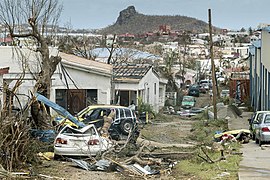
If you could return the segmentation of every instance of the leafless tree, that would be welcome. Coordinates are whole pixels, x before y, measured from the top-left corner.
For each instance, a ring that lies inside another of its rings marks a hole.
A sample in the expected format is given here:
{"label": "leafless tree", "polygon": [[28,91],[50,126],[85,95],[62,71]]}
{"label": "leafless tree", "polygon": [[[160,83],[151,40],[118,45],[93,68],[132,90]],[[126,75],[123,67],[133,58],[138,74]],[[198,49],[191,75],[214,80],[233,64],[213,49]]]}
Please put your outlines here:
{"label": "leafless tree", "polygon": [[55,28],[62,10],[62,5],[59,4],[57,0],[2,0],[0,3],[0,21],[5,25],[8,30],[11,37],[14,38],[27,38],[31,39],[35,42],[37,47],[35,50],[39,53],[41,61],[40,64],[40,70],[35,87],[36,91],[41,93],[48,97],[50,96],[51,77],[55,70],[57,65],[62,59],[58,56],[50,56],[49,47],[47,42],[46,35],[51,29]]}
{"label": "leafless tree", "polygon": [[[34,92],[38,92],[44,95],[49,98],[50,96],[51,78],[55,70],[57,65],[62,59],[58,56],[51,56],[48,41],[46,37],[48,34],[52,34],[55,30],[60,15],[62,10],[62,6],[58,0],[0,0],[0,21],[8,30],[10,37],[14,39],[17,38],[22,38],[30,40],[35,43],[35,47],[34,51],[36,51],[38,56],[37,60],[39,65],[39,70],[38,75],[34,78],[36,79],[36,83],[34,88]],[[38,117],[38,114],[32,114],[33,118]]]}
{"label": "leafless tree", "polygon": [[85,58],[89,60],[95,60],[97,56],[93,54],[92,51],[94,49],[100,44],[102,43],[102,40],[101,36],[94,36],[96,35],[91,36],[89,31],[84,31],[80,33],[73,33],[71,22],[69,22],[65,24],[66,31],[62,36],[58,37],[58,41],[57,43],[59,50],[66,53],[71,54]]}

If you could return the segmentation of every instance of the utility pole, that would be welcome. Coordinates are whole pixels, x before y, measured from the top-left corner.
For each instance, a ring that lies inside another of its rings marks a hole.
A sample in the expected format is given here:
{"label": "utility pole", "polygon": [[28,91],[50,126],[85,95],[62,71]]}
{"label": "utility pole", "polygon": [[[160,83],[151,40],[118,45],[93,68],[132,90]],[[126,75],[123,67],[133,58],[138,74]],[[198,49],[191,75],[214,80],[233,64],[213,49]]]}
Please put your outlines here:
{"label": "utility pole", "polygon": [[209,25],[209,36],[210,34],[209,43],[210,48],[211,62],[212,79],[213,86],[212,84],[213,100],[213,104],[214,116],[214,120],[217,120],[217,111],[216,102],[217,96],[216,79],[215,66],[214,62],[213,45],[212,36],[212,32],[211,15],[211,9],[208,9]]}

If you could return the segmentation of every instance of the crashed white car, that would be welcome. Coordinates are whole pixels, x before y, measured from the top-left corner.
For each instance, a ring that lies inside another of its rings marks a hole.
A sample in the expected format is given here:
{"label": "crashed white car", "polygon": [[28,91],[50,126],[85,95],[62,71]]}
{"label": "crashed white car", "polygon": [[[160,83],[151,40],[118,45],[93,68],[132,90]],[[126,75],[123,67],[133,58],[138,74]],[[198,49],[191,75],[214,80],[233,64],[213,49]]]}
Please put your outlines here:
{"label": "crashed white car", "polygon": [[74,128],[69,125],[66,125],[59,133],[56,137],[54,143],[54,153],[55,159],[62,156],[94,156],[101,152],[105,151],[112,146],[112,142],[108,139],[100,136],[97,130],[93,124],[91,124],[79,129]]}

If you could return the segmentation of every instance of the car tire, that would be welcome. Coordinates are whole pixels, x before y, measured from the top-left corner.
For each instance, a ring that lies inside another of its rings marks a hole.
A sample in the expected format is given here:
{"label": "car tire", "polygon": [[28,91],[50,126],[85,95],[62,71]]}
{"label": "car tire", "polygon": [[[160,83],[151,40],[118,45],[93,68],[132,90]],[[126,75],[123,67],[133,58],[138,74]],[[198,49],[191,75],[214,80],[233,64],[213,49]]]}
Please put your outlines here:
{"label": "car tire", "polygon": [[255,134],[253,132],[252,136],[252,140],[255,140]]}
{"label": "car tire", "polygon": [[259,139],[257,138],[255,138],[255,143],[258,144],[259,144]]}
{"label": "car tire", "polygon": [[131,120],[126,119],[124,120],[120,123],[120,128],[122,132],[124,135],[128,135],[131,130],[133,126],[133,122],[132,124]]}
{"label": "car tire", "polygon": [[63,156],[55,154],[54,155],[54,160],[59,160],[63,159]]}

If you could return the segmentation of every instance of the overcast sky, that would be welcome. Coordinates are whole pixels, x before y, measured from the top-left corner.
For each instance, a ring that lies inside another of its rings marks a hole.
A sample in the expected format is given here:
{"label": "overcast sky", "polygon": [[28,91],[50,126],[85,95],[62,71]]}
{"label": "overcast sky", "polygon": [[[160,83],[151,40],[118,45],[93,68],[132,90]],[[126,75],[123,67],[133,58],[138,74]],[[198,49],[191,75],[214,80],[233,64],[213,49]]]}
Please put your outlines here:
{"label": "overcast sky", "polygon": [[208,22],[208,8],[212,9],[212,21],[213,25],[221,28],[234,29],[241,29],[241,27],[247,28],[249,27],[256,28],[259,23],[270,23],[270,0],[62,0],[64,8],[61,17],[60,25],[64,25],[70,22],[73,28],[99,29],[105,27],[114,23],[119,15],[119,12],[131,5],[135,6],[137,12],[147,15],[182,15],[196,18]]}

